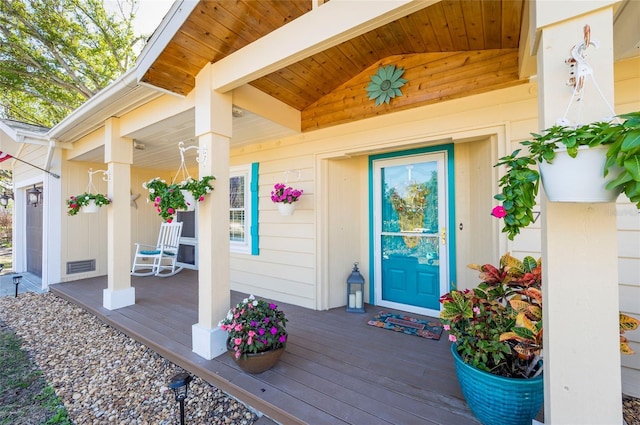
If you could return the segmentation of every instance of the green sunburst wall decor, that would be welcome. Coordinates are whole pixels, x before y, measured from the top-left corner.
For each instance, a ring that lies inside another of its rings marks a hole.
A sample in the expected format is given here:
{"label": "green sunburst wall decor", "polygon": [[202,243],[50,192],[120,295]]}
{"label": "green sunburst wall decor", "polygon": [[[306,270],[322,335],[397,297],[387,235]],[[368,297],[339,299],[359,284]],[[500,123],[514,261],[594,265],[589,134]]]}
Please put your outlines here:
{"label": "green sunburst wall decor", "polygon": [[372,81],[369,84],[366,89],[369,93],[369,100],[376,100],[375,106],[378,106],[383,103],[389,104],[390,100],[395,97],[403,95],[400,89],[408,80],[401,78],[405,70],[401,67],[396,69],[396,65],[389,65],[385,66],[381,66],[375,74],[370,77]]}

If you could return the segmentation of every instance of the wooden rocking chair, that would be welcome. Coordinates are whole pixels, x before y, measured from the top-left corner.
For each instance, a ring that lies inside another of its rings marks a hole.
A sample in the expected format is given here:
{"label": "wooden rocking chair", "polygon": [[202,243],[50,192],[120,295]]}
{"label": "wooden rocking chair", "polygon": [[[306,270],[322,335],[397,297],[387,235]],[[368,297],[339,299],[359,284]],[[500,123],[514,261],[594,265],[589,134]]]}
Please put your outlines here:
{"label": "wooden rocking chair", "polygon": [[151,245],[136,243],[136,250],[131,271],[131,275],[138,276],[150,276],[167,277],[172,276],[181,271],[183,267],[177,267],[177,261],[179,242],[182,230],[183,222],[173,222],[171,223],[162,223],[161,225],[157,244],[155,246]]}

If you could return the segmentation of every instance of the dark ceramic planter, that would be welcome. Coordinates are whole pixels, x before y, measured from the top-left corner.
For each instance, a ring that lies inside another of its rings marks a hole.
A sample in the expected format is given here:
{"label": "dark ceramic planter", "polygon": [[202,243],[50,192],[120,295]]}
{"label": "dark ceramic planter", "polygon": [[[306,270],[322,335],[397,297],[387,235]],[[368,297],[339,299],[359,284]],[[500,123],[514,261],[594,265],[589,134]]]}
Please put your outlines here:
{"label": "dark ceramic planter", "polygon": [[229,355],[240,368],[242,370],[247,373],[256,374],[262,373],[270,369],[275,366],[286,349],[283,347],[259,353],[249,353],[238,358],[235,357],[235,351],[230,346],[229,340],[227,346]]}

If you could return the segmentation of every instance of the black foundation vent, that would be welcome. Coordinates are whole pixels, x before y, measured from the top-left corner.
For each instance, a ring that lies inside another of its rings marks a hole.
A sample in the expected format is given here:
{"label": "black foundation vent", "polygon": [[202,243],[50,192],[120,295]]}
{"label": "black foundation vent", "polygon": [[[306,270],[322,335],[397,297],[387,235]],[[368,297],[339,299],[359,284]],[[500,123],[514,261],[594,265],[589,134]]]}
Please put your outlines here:
{"label": "black foundation vent", "polygon": [[67,274],[72,274],[88,272],[95,271],[96,269],[96,259],[91,260],[75,261],[71,262],[67,262]]}

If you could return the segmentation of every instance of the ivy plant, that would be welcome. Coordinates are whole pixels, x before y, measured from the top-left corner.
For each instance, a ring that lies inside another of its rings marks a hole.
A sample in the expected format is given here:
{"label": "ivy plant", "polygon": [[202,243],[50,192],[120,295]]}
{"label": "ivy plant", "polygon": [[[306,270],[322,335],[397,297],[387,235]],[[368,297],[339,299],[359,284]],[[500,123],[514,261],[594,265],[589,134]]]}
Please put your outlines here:
{"label": "ivy plant", "polygon": [[525,227],[534,221],[533,210],[540,183],[540,175],[537,169],[537,163],[552,163],[558,149],[564,148],[573,159],[577,157],[581,146],[595,147],[608,145],[607,156],[603,171],[604,177],[615,170],[617,177],[607,184],[606,189],[624,193],[640,210],[640,111],[630,113],[619,115],[615,122],[603,121],[590,123],[576,127],[557,125],[551,127],[540,134],[532,133],[533,139],[520,143],[528,149],[527,154],[520,155],[522,149],[517,149],[510,155],[500,158],[496,166],[507,166],[506,174],[499,180],[500,193],[493,197],[503,205],[495,208],[491,214],[499,218],[504,218],[503,230],[511,240]]}

